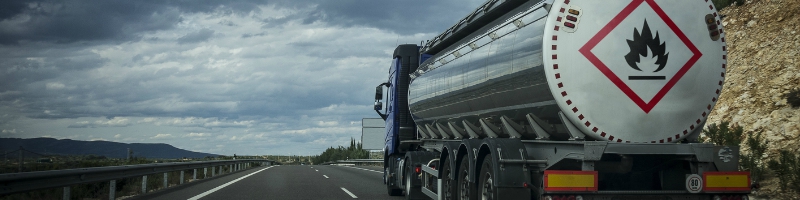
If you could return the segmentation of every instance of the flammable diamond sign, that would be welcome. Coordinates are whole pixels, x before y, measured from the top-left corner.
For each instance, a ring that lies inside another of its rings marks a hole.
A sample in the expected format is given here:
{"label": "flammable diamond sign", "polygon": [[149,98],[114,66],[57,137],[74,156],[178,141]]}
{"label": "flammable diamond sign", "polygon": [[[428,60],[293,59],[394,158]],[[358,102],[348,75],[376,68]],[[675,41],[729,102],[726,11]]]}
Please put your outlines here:
{"label": "flammable diamond sign", "polygon": [[[649,113],[670,90],[699,59],[703,55],[673,21],[653,0],[634,0],[622,10],[583,46],[579,50],[585,57],[625,94],[646,113]],[[615,51],[608,51],[608,49],[615,49]]]}

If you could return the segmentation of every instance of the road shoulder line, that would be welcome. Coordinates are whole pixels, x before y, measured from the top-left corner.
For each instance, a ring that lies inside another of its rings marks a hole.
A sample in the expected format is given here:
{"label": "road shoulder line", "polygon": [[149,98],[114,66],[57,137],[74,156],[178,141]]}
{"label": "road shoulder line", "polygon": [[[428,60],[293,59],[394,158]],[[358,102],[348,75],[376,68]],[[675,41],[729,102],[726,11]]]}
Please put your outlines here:
{"label": "road shoulder line", "polygon": [[212,193],[217,191],[230,185],[241,180],[260,172],[271,168],[275,166],[271,166],[266,168],[265,168],[249,174],[236,179],[222,185],[216,187],[210,190],[197,195],[193,197],[188,199],[189,200],[197,200]]}
{"label": "road shoulder line", "polygon": [[353,198],[354,198],[354,199],[359,197],[356,196],[352,193],[343,187],[341,187],[341,189]]}

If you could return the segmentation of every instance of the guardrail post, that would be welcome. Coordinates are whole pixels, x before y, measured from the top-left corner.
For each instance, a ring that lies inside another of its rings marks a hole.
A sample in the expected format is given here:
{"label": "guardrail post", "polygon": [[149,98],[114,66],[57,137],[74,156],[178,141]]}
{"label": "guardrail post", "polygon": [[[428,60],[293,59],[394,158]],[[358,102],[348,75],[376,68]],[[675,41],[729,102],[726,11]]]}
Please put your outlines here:
{"label": "guardrail post", "polygon": [[229,173],[232,173],[233,171],[233,165],[228,164],[230,165],[228,166],[229,168]]}
{"label": "guardrail post", "polygon": [[116,180],[110,180],[109,187],[109,200],[114,200],[115,198],[116,182]]}
{"label": "guardrail post", "polygon": [[206,168],[208,167],[204,168],[204,176],[203,177],[204,179],[208,178],[207,174],[208,168]]}
{"label": "guardrail post", "polygon": [[180,173],[180,179],[179,184],[184,184],[184,172],[186,172],[182,170]]}
{"label": "guardrail post", "polygon": [[22,168],[24,163],[23,153],[23,149],[22,146],[19,146],[19,150],[18,150],[19,155],[18,168],[18,173],[20,173],[22,172]]}
{"label": "guardrail post", "polygon": [[197,169],[192,169],[194,170],[193,173],[193,179],[192,180],[196,181],[197,180],[196,176],[197,178],[196,174],[197,176]]}
{"label": "guardrail post", "polygon": [[212,166],[211,169],[212,174],[211,177],[217,176],[216,175],[216,166]]}
{"label": "guardrail post", "polygon": [[142,194],[148,193],[147,192],[147,175],[144,175],[142,178]]}
{"label": "guardrail post", "polygon": [[223,167],[225,166],[219,166],[219,172],[218,172],[220,175],[223,174]]}
{"label": "guardrail post", "polygon": [[168,186],[168,172],[164,172],[166,173],[163,173],[164,180],[163,181],[163,188],[167,188]]}
{"label": "guardrail post", "polygon": [[70,200],[70,186],[66,186],[68,187],[63,187],[63,198],[61,199],[66,200]]}

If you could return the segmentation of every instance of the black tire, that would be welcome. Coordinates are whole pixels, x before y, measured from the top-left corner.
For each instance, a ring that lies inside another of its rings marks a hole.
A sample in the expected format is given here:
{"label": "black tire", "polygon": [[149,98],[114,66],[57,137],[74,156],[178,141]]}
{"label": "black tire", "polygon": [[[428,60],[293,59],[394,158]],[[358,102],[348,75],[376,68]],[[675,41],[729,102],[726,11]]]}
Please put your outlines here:
{"label": "black tire", "polygon": [[448,155],[443,162],[443,163],[440,169],[443,170],[442,173],[442,189],[445,190],[439,193],[443,195],[443,199],[448,200],[452,200],[455,198],[453,194],[454,194],[455,188],[453,184],[453,178],[451,174],[452,170],[451,167],[451,163],[450,163],[453,156],[452,155]]}
{"label": "black tire", "polygon": [[497,189],[495,185],[494,178],[495,180],[495,175],[492,169],[493,167],[492,162],[491,155],[486,155],[482,162],[481,172],[479,174],[479,178],[478,191],[481,200],[498,200],[498,194]]}
{"label": "black tire", "polygon": [[470,184],[468,179],[469,175],[469,158],[466,154],[462,156],[461,163],[458,169],[456,179],[457,184],[455,188],[456,199],[461,200],[475,200],[475,191],[474,187]]}
{"label": "black tire", "polygon": [[386,185],[387,189],[387,192],[389,196],[401,196],[404,190],[396,188],[391,185],[391,180],[388,179],[388,174],[390,174],[390,171],[385,164],[384,169],[384,181]]}
{"label": "black tire", "polygon": [[412,179],[414,175],[415,175],[413,167],[410,162],[409,158],[404,164],[404,169],[405,173],[403,177],[403,185],[404,189],[403,190],[405,194],[405,199],[409,200],[413,199],[412,195],[414,195],[413,179]]}
{"label": "black tire", "polygon": [[389,196],[402,196],[403,194],[403,193],[402,189],[396,189],[392,187],[393,186],[387,184],[387,191]]}

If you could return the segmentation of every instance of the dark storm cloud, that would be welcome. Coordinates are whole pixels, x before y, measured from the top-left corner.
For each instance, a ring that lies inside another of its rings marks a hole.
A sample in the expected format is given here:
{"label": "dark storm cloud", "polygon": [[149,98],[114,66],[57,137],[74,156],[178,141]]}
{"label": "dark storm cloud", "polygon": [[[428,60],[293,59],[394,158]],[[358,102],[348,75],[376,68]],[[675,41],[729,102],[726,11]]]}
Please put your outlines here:
{"label": "dark storm cloud", "polygon": [[94,41],[99,40],[126,41],[138,39],[140,32],[170,29],[181,21],[180,12],[209,12],[224,6],[227,12],[248,12],[256,8],[254,3],[245,1],[208,1],[180,0],[176,1],[144,0],[129,1],[125,0],[110,0],[106,1],[80,0],[59,1],[55,0],[5,0],[0,3],[0,22],[5,22],[0,28],[0,44],[9,45],[17,44],[21,41],[48,41],[62,43],[69,43],[79,41]]}
{"label": "dark storm cloud", "polygon": [[[246,13],[257,10],[257,5],[274,5],[291,9],[312,7],[314,9],[300,12],[286,18],[264,20],[266,24],[281,24],[289,20],[299,18],[305,23],[320,21],[347,27],[354,26],[374,27],[402,34],[410,34],[422,32],[435,32],[444,30],[466,14],[462,10],[470,10],[473,3],[464,3],[458,0],[436,1],[369,1],[347,0],[339,1],[317,0],[305,0],[253,1],[243,0],[237,1],[187,0],[165,1],[155,0],[151,1],[143,0],[136,1],[118,0],[101,1],[81,0],[58,1],[54,0],[5,0],[0,3],[0,22],[4,23],[0,28],[0,44],[6,45],[17,44],[21,41],[46,41],[62,43],[103,40],[116,41],[126,41],[138,39],[142,32],[171,29],[182,20],[180,16],[181,12],[204,12],[221,11],[225,13]],[[237,23],[228,21],[219,23],[233,26]]]}
{"label": "dark storm cloud", "polygon": [[291,1],[286,4],[294,6],[316,5],[313,11],[306,13],[302,13],[305,22],[323,21],[344,26],[360,26],[373,27],[391,31],[402,34],[411,34],[425,32],[438,32],[443,31],[468,14],[465,10],[473,11],[477,2],[484,2],[484,0],[452,0],[430,1],[423,0],[395,1],[353,0],[340,0],[336,1],[322,0],[310,0],[308,1]]}
{"label": "dark storm cloud", "polygon": [[138,33],[144,31],[161,30],[170,28],[180,20],[179,11],[158,5],[140,1],[106,1],[74,0],[72,1],[34,1],[21,3],[26,4],[24,8],[12,10],[1,15],[4,26],[0,27],[0,44],[17,44],[21,41],[49,41],[61,43],[67,43],[79,41],[110,40],[126,40],[135,39]]}
{"label": "dark storm cloud", "polygon": [[11,17],[21,12],[21,11],[27,7],[27,5],[24,1],[14,0],[6,0],[0,2],[0,19],[7,19],[5,18]]}

